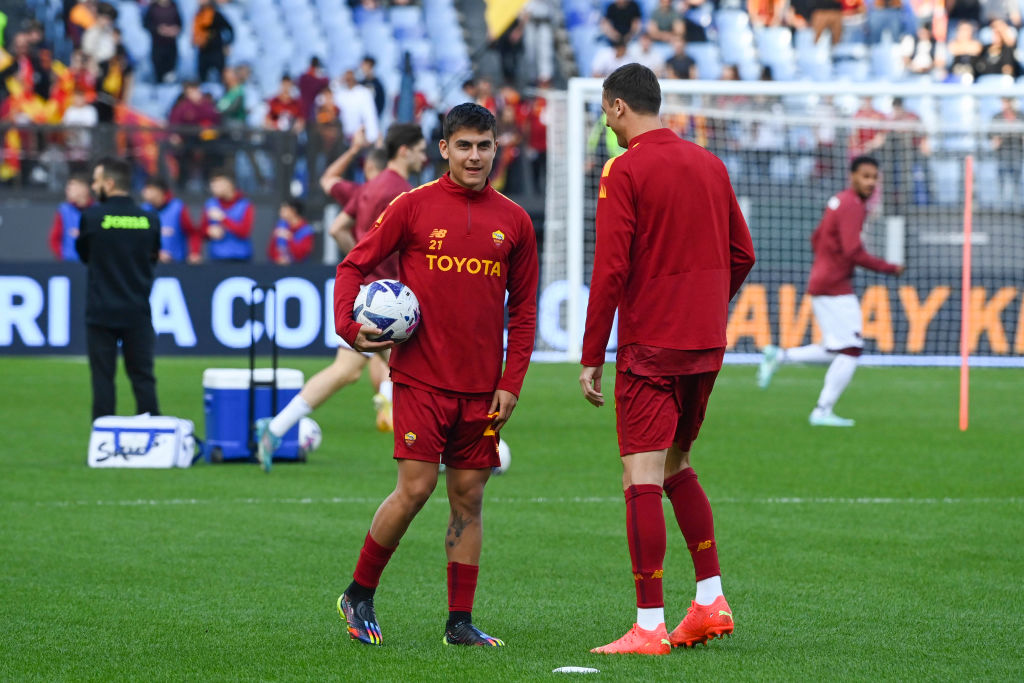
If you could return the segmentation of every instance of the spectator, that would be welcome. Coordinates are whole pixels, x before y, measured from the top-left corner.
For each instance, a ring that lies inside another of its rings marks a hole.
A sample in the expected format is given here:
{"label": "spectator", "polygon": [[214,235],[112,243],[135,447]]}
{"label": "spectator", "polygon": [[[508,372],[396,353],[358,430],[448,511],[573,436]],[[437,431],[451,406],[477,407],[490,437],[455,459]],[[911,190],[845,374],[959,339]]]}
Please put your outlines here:
{"label": "spectator", "polygon": [[[65,142],[67,159],[71,168],[85,168],[89,159],[92,142],[92,135],[90,129],[98,124],[98,114],[94,106],[88,101],[84,92],[76,88],[73,92],[70,104],[62,116],[62,124],[70,128],[65,135]],[[88,188],[88,178],[83,181]]]}
{"label": "spectator", "polygon": [[120,31],[115,30],[114,35],[116,43],[115,53],[113,57],[105,62],[101,63],[99,68],[97,97],[94,103],[98,114],[99,123],[114,123],[117,106],[130,100],[134,76],[134,70],[129,57],[121,41]]}
{"label": "spectator", "polygon": [[627,45],[622,39],[614,41],[611,47],[599,48],[595,53],[593,60],[591,71],[592,77],[598,78],[602,78],[607,76],[619,67],[631,62],[634,60],[627,54]]}
{"label": "spectator", "polygon": [[1021,168],[1024,155],[1024,137],[1019,132],[1007,130],[1010,126],[1019,131],[1024,117],[1016,108],[1014,98],[1006,97],[1002,99],[1002,107],[992,120],[994,130],[989,139],[998,164],[999,193],[1003,202],[1019,206],[1021,202]]}
{"label": "spectator", "polygon": [[332,88],[335,104],[339,107],[342,126],[342,131],[349,143],[356,131],[362,128],[367,141],[372,144],[376,142],[379,136],[379,120],[371,91],[358,83],[353,70],[346,70],[343,74],[341,81]]}
{"label": "spectator", "polygon": [[789,5],[788,0],[748,0],[747,5],[747,10],[751,24],[756,28],[767,27],[774,27],[782,25],[785,18],[786,11]]}
{"label": "spectator", "polygon": [[70,176],[65,187],[65,201],[60,204],[54,216],[49,238],[51,250],[58,261],[80,261],[79,257],[74,245],[79,233],[79,227],[82,211],[93,204],[88,174],[75,173]]}
{"label": "spectator", "polygon": [[890,40],[895,43],[899,41],[902,34],[903,16],[903,5],[902,0],[869,0],[869,8],[867,16],[868,26],[868,44],[879,44],[885,31],[890,34]]}
{"label": "spectator", "polygon": [[86,100],[90,102],[94,100],[96,95],[96,83],[98,70],[95,63],[84,54],[79,48],[71,53],[68,70],[72,80],[74,89],[82,91],[85,95]]}
{"label": "spectator", "polygon": [[14,35],[11,44],[10,60],[6,64],[0,63],[0,93],[5,87],[5,82],[10,77],[14,77],[25,91],[30,91],[45,99],[49,97],[51,82],[50,74],[44,67],[39,55],[33,50],[28,34],[24,32],[19,32]]}
{"label": "spectator", "polygon": [[493,84],[489,78],[481,77],[476,80],[476,102],[490,111],[497,116],[498,107],[497,106],[497,101],[494,95]]}
{"label": "spectator", "polygon": [[200,82],[217,81],[225,65],[225,58],[227,47],[233,40],[233,30],[230,24],[217,9],[213,0],[199,0],[199,6],[193,21],[192,41],[197,50],[198,76]]}
{"label": "spectator", "polygon": [[600,23],[601,31],[611,44],[621,41],[627,44],[640,32],[642,13],[640,8],[635,0],[614,0],[607,7]]}
{"label": "spectator", "polygon": [[[842,7],[842,17],[844,42],[864,43],[867,39],[866,26],[867,22],[865,3],[874,0],[840,0]],[[840,41],[836,40],[833,44]]]}
{"label": "spectator", "polygon": [[97,0],[84,0],[74,5],[68,14],[68,34],[76,48],[80,46],[84,32],[93,26],[96,21],[98,6]]}
{"label": "spectator", "polygon": [[830,31],[832,46],[840,42],[843,31],[843,16],[841,0],[812,0],[811,26],[814,33],[814,41],[818,41],[826,29]]}
{"label": "spectator", "polygon": [[684,5],[685,9],[683,13],[684,29],[684,37],[687,43],[700,43],[708,41],[707,28],[711,26],[713,19],[712,3],[708,0],[685,0]]}
{"label": "spectator", "polygon": [[981,21],[983,0],[946,0],[946,4],[948,19],[949,30],[956,31],[959,24],[966,22],[971,24],[973,28],[977,28]]}
{"label": "spectator", "polygon": [[378,117],[382,115],[386,104],[386,95],[384,87],[382,83],[375,72],[376,60],[371,56],[366,55],[362,60],[360,65],[361,77],[359,83],[371,90],[373,94],[374,104],[377,111]]}
{"label": "spectator", "polygon": [[117,13],[113,6],[104,2],[99,5],[94,23],[84,32],[81,43],[81,48],[86,55],[100,64],[114,58],[119,42],[115,34],[114,23]]}
{"label": "spectator", "polygon": [[681,36],[677,36],[672,40],[673,53],[666,63],[666,74],[668,78],[683,79],[693,79],[697,78],[696,62],[686,54],[686,40]]}
{"label": "spectator", "polygon": [[154,77],[157,82],[173,81],[178,63],[178,44],[177,40],[182,28],[182,20],[178,8],[173,0],[153,0],[146,11],[143,20],[143,25],[152,37],[151,57],[154,70]]}
{"label": "spectator", "polygon": [[951,74],[954,79],[960,80],[964,79],[973,80],[975,61],[979,56],[983,48],[980,42],[976,39],[974,25],[965,21],[958,23],[953,39],[948,43],[948,51],[951,58]]}
{"label": "spectator", "polygon": [[329,88],[324,88],[315,101],[315,114],[314,123],[319,141],[317,152],[325,154],[329,159],[337,156],[337,149],[341,144],[343,139],[340,120],[340,111],[334,100],[332,92]]}
{"label": "spectator", "polygon": [[648,68],[652,71],[660,78],[664,76],[666,60],[659,49],[654,46],[654,43],[650,35],[645,32],[639,35],[638,41],[631,46],[630,55],[633,61],[642,65]]}
{"label": "spectator", "polygon": [[928,138],[924,133],[920,118],[914,113],[905,109],[903,99],[897,96],[893,101],[889,120],[900,126],[888,132],[878,157],[881,162],[880,172],[886,201],[891,199],[892,205],[886,207],[886,213],[904,214],[909,206],[914,194],[914,180],[915,168],[921,173],[925,172],[924,158],[930,154],[930,147]]}
{"label": "spectator", "polygon": [[909,73],[917,75],[925,75],[931,73],[935,65],[935,54],[936,48],[930,28],[926,25],[922,25],[917,28],[916,36],[905,35],[900,42],[900,48],[903,55],[906,68]]}
{"label": "spectator", "polygon": [[150,178],[142,189],[143,209],[157,214],[160,218],[161,232],[161,245],[158,260],[163,263],[178,262],[199,263],[201,259],[201,233],[192,223],[187,207],[182,200],[173,196],[166,182],[156,178]]}
{"label": "spectator", "polygon": [[886,143],[886,131],[881,128],[870,127],[870,122],[880,121],[886,118],[883,114],[874,109],[870,97],[863,97],[860,101],[859,107],[854,116],[855,123],[851,130],[848,142],[848,155],[851,159],[859,156],[872,155]]}
{"label": "spectator", "polygon": [[306,261],[311,253],[313,245],[314,231],[303,216],[304,210],[303,205],[298,199],[289,199],[282,203],[279,210],[279,218],[268,244],[267,254],[270,262],[280,265],[287,265]]}
{"label": "spectator", "polygon": [[811,25],[811,18],[813,11],[813,7],[815,0],[790,0],[786,5],[783,14],[783,23],[795,31],[809,28]]}
{"label": "spectator", "polygon": [[294,86],[291,77],[285,76],[281,79],[279,93],[269,100],[266,116],[264,122],[264,127],[271,130],[300,132],[304,127],[305,117],[302,103],[294,97]]}
{"label": "spectator", "polygon": [[326,75],[321,61],[318,57],[313,56],[306,71],[299,76],[297,84],[302,110],[302,116],[308,122],[314,119],[316,115],[316,106],[315,102],[320,93],[329,86],[329,79]]}
{"label": "spectator", "polygon": [[505,82],[515,83],[518,79],[518,68],[523,50],[523,36],[524,32],[522,19],[517,17],[494,43],[499,55],[502,77]]}
{"label": "spectator", "polygon": [[184,84],[183,93],[171,110],[168,121],[174,131],[170,138],[170,144],[179,167],[178,178],[179,189],[184,189],[191,176],[194,169],[201,169],[205,172],[214,165],[212,157],[205,148],[205,140],[212,138],[212,129],[220,124],[220,115],[210,99],[201,91],[198,82],[191,81]]}
{"label": "spectator", "polygon": [[999,74],[1011,76],[1015,78],[1019,73],[1020,68],[1014,54],[1014,39],[1012,31],[1006,23],[1000,20],[994,20],[991,25],[992,42],[983,49],[974,63],[976,77]]}
{"label": "spectator", "polygon": [[240,80],[238,70],[233,67],[225,67],[222,76],[222,83],[224,87],[224,93],[217,101],[215,107],[220,116],[222,123],[229,127],[241,127],[246,124],[248,113],[246,109],[244,83]]}
{"label": "spectator", "polygon": [[551,87],[550,81],[542,80],[537,84],[540,90],[529,105],[525,120],[525,135],[527,142],[527,153],[531,179],[536,193],[542,195],[546,188],[547,124],[549,119],[546,93]]}
{"label": "spectator", "polygon": [[658,6],[652,12],[647,24],[647,32],[655,42],[670,45],[675,37],[684,35],[685,27],[682,15],[674,9],[672,0],[659,0]]}
{"label": "spectator", "polygon": [[520,17],[523,24],[523,43],[528,75],[538,83],[551,81],[554,70],[554,44],[553,23],[554,11],[550,0],[528,0]]}
{"label": "spectator", "polygon": [[231,262],[249,262],[252,256],[251,234],[254,216],[253,204],[238,190],[233,177],[225,171],[218,171],[211,176],[210,185],[211,197],[205,202],[200,231],[209,241],[208,254],[210,261]]}

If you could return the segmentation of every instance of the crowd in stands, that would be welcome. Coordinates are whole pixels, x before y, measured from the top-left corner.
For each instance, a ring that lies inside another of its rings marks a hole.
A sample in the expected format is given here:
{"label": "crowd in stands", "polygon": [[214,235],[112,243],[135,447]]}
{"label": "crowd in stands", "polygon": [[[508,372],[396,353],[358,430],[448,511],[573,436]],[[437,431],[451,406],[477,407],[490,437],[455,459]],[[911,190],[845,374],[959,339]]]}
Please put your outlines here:
{"label": "crowd in stands", "polygon": [[[601,45],[592,51],[588,75],[603,77],[622,64],[637,60],[665,78],[719,78],[723,67],[735,66],[743,78],[759,79],[765,65],[776,72],[773,77],[815,76],[781,68],[776,42],[754,40],[765,30],[790,32],[793,37],[782,38],[787,49],[799,44],[798,33],[807,34],[803,44],[810,47],[824,39],[829,41],[832,60],[864,61],[872,46],[890,46],[897,66],[878,76],[887,81],[919,76],[938,81],[970,82],[985,75],[1021,76],[1022,66],[1017,50],[1017,34],[1023,22],[1021,0],[640,0],[604,0],[597,35]],[[710,43],[719,46],[720,58],[701,65],[692,60],[688,46]],[[852,69],[845,71],[850,80],[866,80],[871,72]],[[756,60],[752,54],[756,43],[761,48]],[[578,0],[565,0],[566,6],[579,4]]]}

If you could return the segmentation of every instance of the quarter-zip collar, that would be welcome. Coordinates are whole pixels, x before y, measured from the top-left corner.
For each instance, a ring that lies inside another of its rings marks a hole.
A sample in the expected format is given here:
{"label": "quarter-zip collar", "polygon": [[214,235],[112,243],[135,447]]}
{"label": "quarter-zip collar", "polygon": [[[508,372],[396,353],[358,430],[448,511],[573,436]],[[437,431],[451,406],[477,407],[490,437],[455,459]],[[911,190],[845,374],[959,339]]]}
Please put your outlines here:
{"label": "quarter-zip collar", "polygon": [[455,182],[450,176],[450,172],[446,172],[438,181],[441,187],[450,193],[464,198],[468,201],[474,201],[486,198],[493,190],[488,179],[484,188],[478,191],[467,188]]}

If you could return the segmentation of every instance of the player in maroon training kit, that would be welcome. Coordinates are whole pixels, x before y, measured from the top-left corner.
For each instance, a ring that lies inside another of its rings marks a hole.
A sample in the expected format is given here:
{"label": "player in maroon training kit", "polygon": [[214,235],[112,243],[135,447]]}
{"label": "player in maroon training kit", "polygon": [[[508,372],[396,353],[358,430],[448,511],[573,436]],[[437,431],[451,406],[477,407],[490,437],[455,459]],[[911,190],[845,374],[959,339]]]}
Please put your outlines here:
{"label": "player in maroon training kit", "polygon": [[[637,621],[631,630],[614,642],[591,651],[604,654],[669,654],[672,645],[690,645],[733,632],[732,613],[722,593],[711,507],[689,461],[690,449],[704,418],[707,402],[724,356],[728,305],[755,262],[750,234],[735,198],[724,163],[708,151],[679,137],[660,123],[661,90],[653,71],[636,63],[617,68],[603,83],[602,106],[608,124],[626,152],[606,163],[601,176],[596,221],[596,250],[584,338],[580,385],[587,401],[602,407],[601,375],[615,310],[619,306],[618,344],[615,404],[626,503],[627,533],[637,600]],[[662,581],[666,534],[661,492],[667,493],[693,560],[697,583],[696,596],[685,618],[670,635],[665,626]]]}
{"label": "player in maroon training kit", "polygon": [[770,345],[762,350],[763,356],[757,375],[759,387],[766,389],[781,363],[829,363],[818,401],[809,416],[810,426],[853,427],[856,421],[835,415],[833,408],[852,379],[863,349],[861,308],[851,282],[856,266],[891,275],[901,275],[904,267],[869,254],[863,246],[861,232],[867,216],[867,200],[873,195],[878,179],[878,162],[870,156],[858,156],[852,160],[850,168],[850,187],[829,199],[820,223],[811,238],[814,260],[810,274],[807,291],[811,295],[814,314],[823,335],[822,343],[786,349]]}
{"label": "player in maroon training kit", "polygon": [[[538,267],[535,233],[526,211],[491,188],[488,180],[496,150],[496,120],[486,108],[468,102],[454,107],[446,117],[440,151],[451,167],[448,175],[397,197],[338,268],[335,290],[336,332],[357,350],[369,352],[391,347],[393,343],[370,341],[381,330],[353,321],[353,303],[365,276],[393,253],[398,253],[399,278],[418,296],[423,320],[412,339],[393,347],[390,362],[394,393],[395,458],[399,469],[396,488],[378,508],[361,550],[352,582],[337,602],[352,638],[368,644],[383,643],[372,600],[380,575],[405,532],[436,486],[440,463],[446,464],[446,483],[451,512],[445,543],[447,557],[449,617],[444,636],[445,644],[499,646],[504,643],[474,627],[471,616],[482,542],[482,513],[484,488],[493,466],[499,465],[496,435],[514,410],[532,352],[535,332]],[[505,295],[508,291],[508,335],[504,372],[502,366]]]}

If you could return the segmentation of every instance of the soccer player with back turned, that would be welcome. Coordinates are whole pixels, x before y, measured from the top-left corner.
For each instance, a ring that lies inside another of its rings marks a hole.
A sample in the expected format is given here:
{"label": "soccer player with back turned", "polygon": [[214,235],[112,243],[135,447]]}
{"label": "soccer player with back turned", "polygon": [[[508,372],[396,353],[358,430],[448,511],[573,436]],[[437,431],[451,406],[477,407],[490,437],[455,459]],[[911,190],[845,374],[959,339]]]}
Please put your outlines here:
{"label": "soccer player with back turned", "polygon": [[155,212],[142,210],[129,195],[131,168],[125,160],[107,158],[99,162],[94,169],[92,188],[100,202],[83,211],[75,247],[81,260],[87,267],[86,323],[87,329],[86,343],[92,383],[92,419],[115,413],[116,397],[114,380],[119,342],[136,401],[136,413],[159,414],[154,371],[155,334],[152,323],[149,297],[154,278],[154,269],[161,247],[161,222]]}
{"label": "soccer player with back turned", "polygon": [[[697,436],[724,353],[729,302],[755,263],[750,233],[739,208],[724,165],[716,156],[660,125],[661,90],[654,72],[640,64],[628,64],[614,71],[603,83],[602,106],[608,124],[627,151],[606,163],[600,183],[596,223],[596,250],[584,338],[580,384],[585,398],[597,407],[604,405],[601,382],[604,359],[616,307],[619,313],[615,392],[616,419],[626,504],[627,533],[637,600],[637,622],[623,637],[591,651],[604,654],[669,654],[672,645],[688,646],[733,632],[732,614],[722,592],[711,506],[690,464],[690,446]],[[667,539],[661,492],[669,498],[696,569],[696,595],[685,618],[670,635],[665,627],[662,576]]]}
{"label": "soccer player with back turned", "polygon": [[870,156],[859,156],[851,162],[850,187],[829,199],[820,223],[810,239],[814,255],[808,286],[815,316],[823,335],[823,343],[785,349],[770,345],[763,349],[763,358],[758,370],[758,385],[765,389],[781,363],[785,362],[830,364],[817,402],[808,419],[811,426],[852,427],[855,421],[835,415],[833,408],[854,375],[863,348],[861,308],[852,286],[854,268],[859,266],[878,272],[894,275],[902,274],[904,266],[887,262],[868,253],[862,244],[861,233],[867,214],[867,200],[873,195],[878,179],[878,162]]}
{"label": "soccer player with back turned", "polygon": [[[393,347],[390,362],[394,391],[394,456],[398,467],[396,488],[377,509],[360,553],[351,583],[337,602],[352,639],[377,646],[383,643],[372,600],[381,575],[403,535],[436,486],[440,463],[445,463],[450,519],[444,542],[447,560],[449,619],[443,635],[445,644],[501,646],[503,642],[476,629],[471,614],[481,553],[483,494],[492,467],[499,464],[496,435],[514,410],[531,356],[535,333],[538,268],[535,234],[526,211],[491,188],[488,181],[496,150],[496,120],[487,109],[470,102],[456,106],[446,115],[440,153],[450,164],[449,174],[397,197],[338,267],[335,290],[336,331],[355,349],[366,352],[392,347],[392,342],[369,341],[380,330],[353,321],[353,304],[364,278],[393,253],[398,253],[399,278],[418,296],[423,319],[413,338]],[[504,295],[508,293],[508,338],[503,371]]]}

